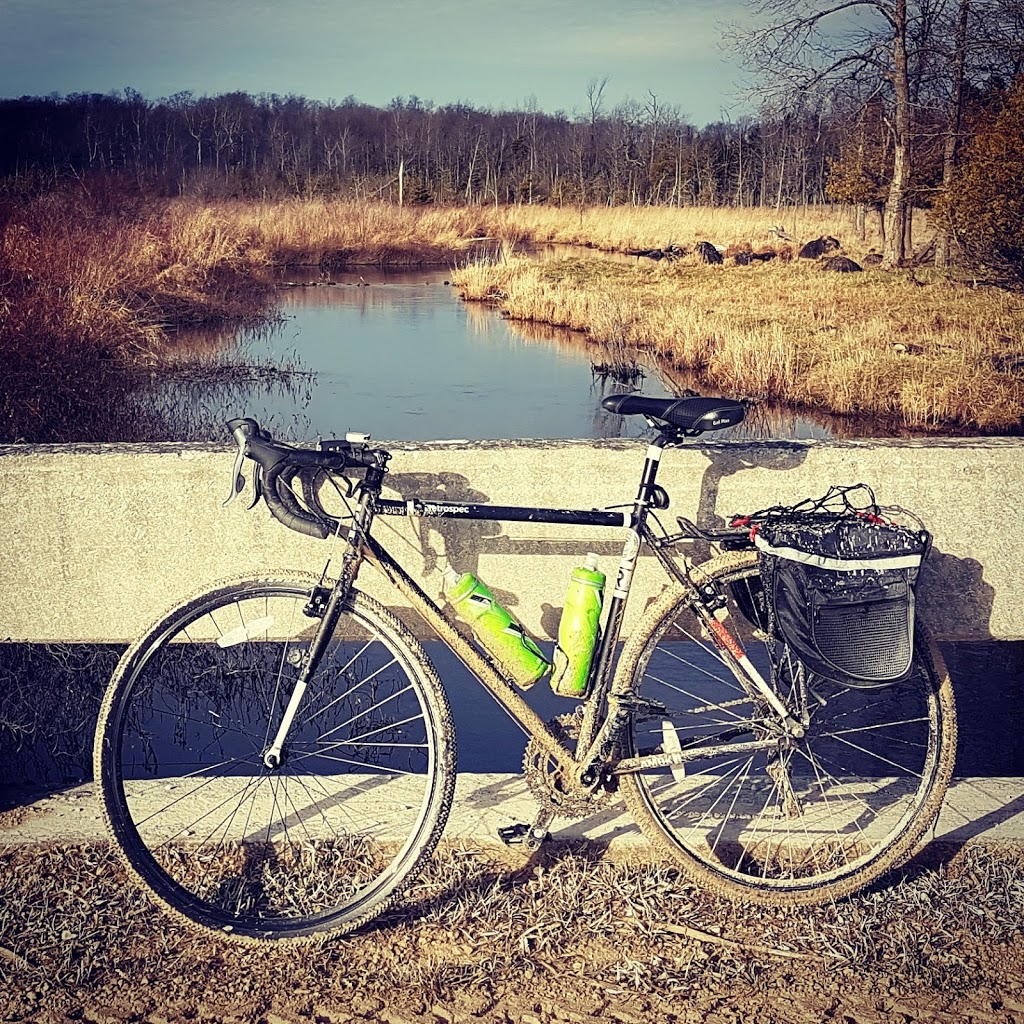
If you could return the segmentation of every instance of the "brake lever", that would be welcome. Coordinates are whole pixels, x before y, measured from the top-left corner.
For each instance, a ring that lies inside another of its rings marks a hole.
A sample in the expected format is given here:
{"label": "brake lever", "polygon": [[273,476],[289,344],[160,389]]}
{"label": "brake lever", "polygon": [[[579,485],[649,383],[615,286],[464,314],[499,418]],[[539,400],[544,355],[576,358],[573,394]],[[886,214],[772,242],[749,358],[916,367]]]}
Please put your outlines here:
{"label": "brake lever", "polygon": [[253,509],[260,501],[263,496],[262,468],[256,463],[253,478],[253,497],[251,502],[248,507],[248,510]]}
{"label": "brake lever", "polygon": [[226,500],[222,503],[222,507],[229,505],[245,488],[246,481],[243,469],[243,465],[245,458],[245,451],[240,443],[235,459],[231,477],[231,490]]}

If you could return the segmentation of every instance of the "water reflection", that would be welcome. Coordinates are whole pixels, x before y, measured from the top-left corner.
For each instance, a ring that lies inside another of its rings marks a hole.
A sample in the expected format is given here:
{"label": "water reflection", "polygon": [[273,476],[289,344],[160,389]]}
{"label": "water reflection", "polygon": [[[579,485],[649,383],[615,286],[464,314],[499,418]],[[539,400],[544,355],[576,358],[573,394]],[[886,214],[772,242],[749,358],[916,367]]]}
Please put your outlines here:
{"label": "water reflection", "polygon": [[[102,693],[123,649],[120,645],[30,644],[0,642],[0,809],[6,789],[23,786],[58,787],[91,777],[92,736]],[[1024,747],[1018,740],[1024,729],[1024,641],[985,641],[941,644],[955,686],[959,725],[959,742],[956,771],[958,776],[1024,776]],[[522,762],[524,737],[455,657],[437,641],[427,643],[428,653],[445,681],[456,724],[460,772],[517,772]],[[568,710],[564,699],[553,696],[547,686],[537,686],[526,697],[544,720]]]}

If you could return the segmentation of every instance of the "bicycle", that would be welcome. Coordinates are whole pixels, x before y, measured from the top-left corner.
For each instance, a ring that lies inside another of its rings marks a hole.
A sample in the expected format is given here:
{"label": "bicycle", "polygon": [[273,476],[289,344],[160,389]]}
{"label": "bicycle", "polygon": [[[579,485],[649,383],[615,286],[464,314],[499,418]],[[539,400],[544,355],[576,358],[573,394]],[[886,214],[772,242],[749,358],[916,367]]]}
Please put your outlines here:
{"label": "bicycle", "polygon": [[[254,494],[285,527],[341,545],[337,576],[290,573],[223,582],[175,607],[125,652],[102,701],[93,760],[106,824],[130,872],[160,903],[193,925],[249,940],[306,939],[352,931],[392,907],[439,841],[453,799],[456,742],[446,692],[422,644],[397,617],[356,587],[364,563],[378,570],[529,735],[524,766],[540,810],[521,838],[536,849],[555,816],[585,817],[620,792],[644,835],[692,880],[734,898],[774,905],[819,903],[844,897],[906,861],[936,816],[952,771],[956,724],[951,682],[937,649],[919,629],[909,679],[871,691],[826,682],[785,687],[772,674],[759,600],[764,594],[749,533],[740,529],[702,530],[682,517],[672,534],[657,519],[669,501],[656,476],[664,450],[743,420],[743,403],[696,396],[673,400],[620,394],[602,402],[613,413],[644,416],[651,430],[636,495],[623,511],[550,509],[382,497],[391,453],[356,435],[304,449],[275,441],[250,418],[228,422],[237,444],[231,499],[246,489],[245,464],[254,463]],[[584,695],[571,712],[546,723],[532,710],[507,672],[419,586],[371,530],[378,516],[442,516],[452,520],[528,521],[625,530],[624,544]],[[651,552],[666,575],[666,588],[619,649],[623,615],[640,549]],[[695,563],[684,550],[695,539],[712,545],[713,558]]]}

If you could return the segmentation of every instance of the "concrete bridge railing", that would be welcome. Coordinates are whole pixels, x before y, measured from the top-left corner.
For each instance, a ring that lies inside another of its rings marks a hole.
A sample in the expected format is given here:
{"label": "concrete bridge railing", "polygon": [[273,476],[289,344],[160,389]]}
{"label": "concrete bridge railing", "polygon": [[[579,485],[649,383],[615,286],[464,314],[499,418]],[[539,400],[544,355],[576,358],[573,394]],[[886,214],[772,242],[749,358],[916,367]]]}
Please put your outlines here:
{"label": "concrete bridge railing", "polygon": [[[0,519],[5,552],[0,568],[0,641],[118,642],[134,638],[168,607],[222,577],[286,568],[320,572],[331,545],[299,536],[273,522],[264,506],[248,512],[241,500],[225,510],[232,456],[227,446],[197,444],[20,446],[0,446]],[[934,552],[923,577],[920,598],[926,619],[940,639],[1024,639],[1024,533],[1016,519],[1024,484],[1024,439],[979,439],[752,442],[705,442],[665,453],[660,478],[673,502],[661,519],[671,529],[678,513],[705,525],[722,524],[731,514],[822,494],[831,484],[870,482],[882,503],[900,505],[917,512],[934,535]],[[592,509],[630,502],[634,494],[643,454],[643,443],[620,441],[395,443],[390,482],[405,497]],[[553,637],[570,569],[590,550],[600,553],[604,570],[613,574],[622,542],[621,531],[524,524],[381,519],[377,533],[432,595],[440,592],[440,565],[478,572],[537,637]],[[641,559],[627,629],[664,580],[655,562]],[[394,596],[382,591],[368,570],[359,585],[394,607]]]}

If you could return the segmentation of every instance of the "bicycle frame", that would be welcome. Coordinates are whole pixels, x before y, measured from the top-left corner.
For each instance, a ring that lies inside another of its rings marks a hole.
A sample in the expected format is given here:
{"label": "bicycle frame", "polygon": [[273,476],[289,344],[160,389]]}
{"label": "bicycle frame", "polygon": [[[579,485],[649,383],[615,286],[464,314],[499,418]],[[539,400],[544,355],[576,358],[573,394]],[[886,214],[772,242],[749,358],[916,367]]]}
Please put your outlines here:
{"label": "bicycle frame", "polygon": [[[285,740],[310,679],[334,630],[344,600],[354,584],[362,562],[367,561],[388,579],[484,686],[554,762],[561,777],[588,791],[610,781],[610,776],[657,766],[673,766],[700,755],[681,751],[631,758],[612,765],[619,738],[635,709],[658,710],[658,706],[631,692],[630,680],[614,686],[614,655],[639,554],[645,543],[671,578],[677,580],[724,663],[747,692],[765,700],[776,712],[786,732],[795,737],[802,736],[806,722],[798,721],[747,657],[738,642],[714,614],[724,601],[714,588],[703,589],[671,561],[665,550],[684,539],[736,539],[736,531],[707,534],[681,519],[682,532],[672,537],[654,537],[647,522],[651,509],[667,506],[667,495],[655,484],[663,450],[679,438],[662,432],[648,446],[632,511],[561,509],[424,500],[417,497],[394,500],[379,497],[386,471],[383,467],[369,469],[359,489],[360,501],[353,515],[337,583],[329,590],[320,587],[311,597],[310,610],[321,618],[275,737],[263,757],[270,769],[279,765]],[[516,685],[455,628],[453,621],[370,533],[376,515],[555,524],[627,529],[603,631],[595,650],[574,753],[539,716],[518,692]],[[719,754],[770,748],[776,741],[755,739],[716,748]]]}
{"label": "bicycle frame", "polygon": [[[587,789],[601,784],[631,711],[649,703],[630,692],[628,681],[613,688],[614,657],[637,560],[643,545],[653,552],[668,575],[683,587],[712,639],[741,684],[768,699],[783,720],[799,728],[770,686],[760,677],[735,640],[715,616],[717,593],[703,593],[686,572],[680,572],[664,550],[680,540],[701,537],[709,539],[736,538],[736,531],[708,535],[696,529],[667,538],[654,537],[647,522],[651,507],[664,507],[663,494],[655,485],[662,452],[675,439],[660,434],[647,449],[637,494],[629,511],[562,509],[425,500],[416,497],[394,500],[379,497],[383,473],[362,489],[363,499],[355,514],[338,583],[323,606],[323,621],[311,648],[309,660],[311,672],[332,630],[343,598],[354,583],[361,562],[367,561],[401,592],[437,636],[458,656],[489,692],[554,761],[562,775]],[[457,630],[452,620],[369,532],[376,515],[440,518],[452,520],[548,523],[627,530],[603,630],[596,647],[574,754],[528,704],[514,683]],[[661,764],[679,764],[688,759],[685,751],[623,762],[616,774]],[[770,746],[770,742],[753,740],[733,746],[738,751]],[[287,713],[280,734],[282,741],[291,716]],[[301,679],[294,698],[301,699]]]}

